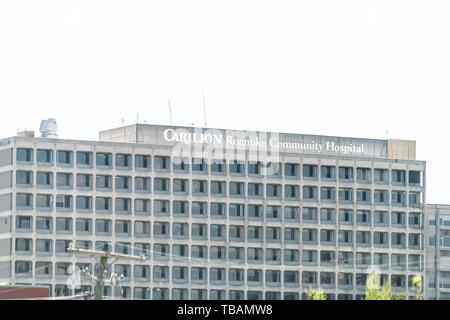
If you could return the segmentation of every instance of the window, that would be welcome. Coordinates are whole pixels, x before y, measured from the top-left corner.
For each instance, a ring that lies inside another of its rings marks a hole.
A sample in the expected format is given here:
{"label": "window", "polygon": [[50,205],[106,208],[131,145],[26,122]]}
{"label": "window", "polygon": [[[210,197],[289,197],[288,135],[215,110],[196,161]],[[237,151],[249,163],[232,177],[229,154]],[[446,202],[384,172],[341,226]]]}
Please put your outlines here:
{"label": "window", "polygon": [[146,221],[135,221],[134,230],[134,235],[137,237],[149,237],[150,235],[150,222]]}
{"label": "window", "polygon": [[169,192],[169,179],[165,178],[154,178],[154,191],[157,192]]}
{"label": "window", "polygon": [[415,250],[421,249],[421,234],[416,234],[410,233],[408,236],[408,248],[411,249],[417,249]]}
{"label": "window", "polygon": [[220,195],[225,196],[226,194],[226,183],[222,181],[211,181],[211,194],[214,195]]}
{"label": "window", "polygon": [[191,206],[191,210],[192,216],[201,218],[199,217],[206,217],[208,213],[208,209],[207,204],[206,202],[192,202]]}
{"label": "window", "polygon": [[243,219],[245,214],[244,209],[245,208],[244,204],[229,203],[229,217],[232,218],[241,218]]}
{"label": "window", "polygon": [[74,164],[73,163],[73,153],[72,151],[68,151],[58,150],[56,153],[56,160],[57,164],[68,165]]}
{"label": "window", "polygon": [[262,248],[253,248],[249,247],[247,250],[247,263],[258,264],[262,264],[263,262],[263,252]]}
{"label": "window", "polygon": [[174,216],[188,216],[189,214],[189,203],[186,201],[173,201],[172,206],[172,212]]}
{"label": "window", "polygon": [[351,167],[339,167],[339,179],[340,181],[349,182],[353,181],[353,168]]}
{"label": "window", "polygon": [[207,195],[208,193],[207,184],[209,183],[205,180],[192,180],[192,193],[195,195]]}
{"label": "window", "polygon": [[131,235],[131,221],[125,220],[116,220],[115,223],[115,231],[116,235],[122,236],[127,235]]}
{"label": "window", "polygon": [[77,234],[92,234],[92,221],[91,219],[87,219],[80,218],[76,219],[76,230]]}
{"label": "window", "polygon": [[16,160],[22,162],[33,162],[33,149],[23,148],[17,148],[16,153]]}
{"label": "window", "polygon": [[330,287],[334,287],[335,283],[335,273],[331,272],[320,272],[320,285],[323,286]]}
{"label": "window", "polygon": [[112,154],[110,153],[97,153],[96,156],[96,166],[99,167],[111,167],[112,165]]}
{"label": "window", "polygon": [[356,242],[357,246],[370,246],[370,232],[366,231],[356,231]]}
{"label": "window", "polygon": [[16,238],[15,243],[15,250],[16,252],[20,252],[20,254],[27,253],[32,253],[32,239],[18,238]]}
{"label": "window", "polygon": [[369,190],[358,189],[357,191],[356,189],[356,198],[358,203],[366,204],[370,204],[371,200],[371,191]]}
{"label": "window", "polygon": [[[207,269],[203,267],[192,267],[191,270],[191,281],[195,281],[197,283],[206,283],[207,277]],[[206,299],[206,290],[199,290],[200,293],[202,293],[198,296],[204,296]],[[194,297],[193,298],[191,293],[191,299],[195,298]],[[205,293],[203,293],[201,292],[205,291]]]}
{"label": "window", "polygon": [[52,164],[53,162],[53,150],[51,150],[37,149],[36,155],[36,159],[37,163],[42,164]]}
{"label": "window", "polygon": [[348,203],[353,202],[353,193],[354,193],[353,189],[344,188],[340,188],[338,192],[339,192],[339,202],[344,203]]}
{"label": "window", "polygon": [[84,166],[88,167],[92,166],[92,161],[93,157],[92,152],[88,152],[78,151],[76,153],[76,160],[77,166]]}
{"label": "window", "polygon": [[53,173],[49,172],[42,172],[38,171],[36,174],[36,184],[37,186],[48,187],[52,187],[53,185]]}
{"label": "window", "polygon": [[324,201],[335,202],[336,200],[336,189],[332,187],[321,187],[321,200]]}
{"label": "window", "polygon": [[317,283],[317,272],[303,271],[302,276],[302,284],[305,285],[316,285]]}
{"label": "window", "polygon": [[214,284],[224,283],[225,281],[225,269],[223,268],[210,268],[210,281]]}
{"label": "window", "polygon": [[36,208],[39,210],[50,210],[53,208],[52,195],[41,194],[37,194],[36,197]]}
{"label": "window", "polygon": [[321,208],[320,211],[320,220],[322,224],[334,224],[335,222],[335,209],[327,208]]}
{"label": "window", "polygon": [[309,200],[316,201],[318,198],[318,194],[317,196],[318,190],[317,192],[317,187],[311,186],[303,186],[302,190],[303,194],[303,200]]}
{"label": "window", "polygon": [[185,158],[176,157],[174,158],[173,159],[173,171],[176,172],[180,172],[185,173],[189,172],[189,159]]}
{"label": "window", "polygon": [[154,159],[154,166],[155,170],[160,170],[158,171],[165,170],[169,170],[170,168],[170,157],[166,156],[155,156]]}
{"label": "window", "polygon": [[192,161],[192,172],[195,173],[207,173],[208,171],[208,167],[207,163],[205,159],[193,158]]}
{"label": "window", "polygon": [[71,209],[72,207],[72,196],[68,195],[57,195],[56,200],[56,208],[65,209]]}
{"label": "window", "polygon": [[369,168],[357,168],[357,182],[360,183],[370,183],[371,181],[371,169]]}
{"label": "window", "polygon": [[248,183],[248,190],[247,192],[248,196],[254,196],[259,197],[263,196],[263,184],[259,183]]}
{"label": "window", "polygon": [[410,192],[408,195],[408,201],[409,207],[416,208],[420,207],[422,203],[421,197],[421,193],[419,192]]}
{"label": "window", "polygon": [[353,246],[353,231],[347,230],[339,230],[338,236],[338,240],[340,245],[344,245]]}
{"label": "window", "polygon": [[388,269],[389,267],[389,255],[386,253],[374,253],[374,265],[381,269]]}
{"label": "window", "polygon": [[112,210],[112,198],[104,197],[96,197],[95,202],[95,210],[98,212],[109,212],[109,214]]}
{"label": "window", "polygon": [[176,239],[187,239],[188,237],[189,232],[189,228],[187,223],[173,223],[172,226],[172,237]]}
{"label": "window", "polygon": [[169,256],[170,252],[169,251],[169,245],[167,244],[161,244],[155,243],[157,244],[153,244],[153,258],[157,260],[167,260]]}
{"label": "window", "polygon": [[38,217],[40,216],[36,217],[36,232],[39,233],[48,233],[52,232],[52,221],[53,221],[51,217]]}
{"label": "window", "polygon": [[70,218],[56,218],[56,229],[57,233],[66,234],[72,234],[72,219]]}
{"label": "window", "polygon": [[176,261],[187,261],[188,253],[188,246],[186,245],[173,245],[172,248],[172,259]]}
{"label": "window", "polygon": [[302,234],[302,238],[303,242],[315,243],[317,240],[317,230],[315,229],[303,229]]}
{"label": "window", "polygon": [[316,165],[310,165],[306,164],[304,165],[303,166],[303,178],[310,179],[317,179],[317,174],[318,166]]}
{"label": "window", "polygon": [[226,172],[226,164],[225,160],[212,160],[210,169],[212,174],[225,174]]}
{"label": "window", "polygon": [[285,242],[298,243],[299,243],[299,229],[297,228],[284,228],[284,238]]}
{"label": "window", "polygon": [[279,285],[281,281],[281,271],[279,270],[266,270],[265,273],[265,281],[266,285]]}
{"label": "window", "polygon": [[[359,268],[366,268],[370,266],[371,264],[371,254],[367,252],[357,252],[356,255],[356,266]],[[364,281],[363,285],[365,286],[366,282]]]}
{"label": "window", "polygon": [[138,169],[150,169],[150,162],[151,160],[149,155],[135,155],[135,168]]}
{"label": "window", "polygon": [[228,278],[230,283],[234,283],[236,284],[238,283],[243,284],[244,278],[244,269],[240,269],[230,268],[229,271]]}
{"label": "window", "polygon": [[225,247],[217,246],[211,246],[210,249],[210,259],[217,262],[221,261],[226,259],[226,249]]}
{"label": "window", "polygon": [[247,280],[248,282],[252,282],[254,284],[261,284],[262,280],[262,270],[256,269],[248,269],[247,272]]}
{"label": "window", "polygon": [[374,225],[377,226],[388,226],[389,222],[388,221],[388,212],[386,211],[375,211],[374,214]]}
{"label": "window", "polygon": [[281,185],[277,184],[266,184],[266,197],[277,198],[281,198]]}
{"label": "window", "polygon": [[386,232],[374,232],[373,235],[373,242],[374,246],[379,247],[387,248],[389,246],[388,237],[388,233]]}
{"label": "window", "polygon": [[296,222],[300,220],[300,209],[299,207],[285,206],[284,209],[284,217],[285,221],[296,221]]}
{"label": "window", "polygon": [[73,175],[70,173],[57,173],[56,176],[56,183],[57,187],[64,188],[73,188]]}
{"label": "window", "polygon": [[357,225],[371,225],[371,212],[368,210],[357,210],[356,213],[356,221]]}
{"label": "window", "polygon": [[116,176],[115,179],[115,187],[116,191],[124,192],[127,191],[131,191],[131,177],[129,176]]}
{"label": "window", "polygon": [[92,209],[92,197],[84,196],[77,196],[76,199],[76,207],[77,211],[81,210],[86,211],[91,211]]}
{"label": "window", "polygon": [[16,184],[21,185],[32,185],[33,183],[33,175],[32,171],[27,171],[17,170],[16,173]]}
{"label": "window", "polygon": [[95,222],[95,228],[96,234],[100,235],[104,234],[105,235],[111,235],[112,229],[112,222],[111,220],[97,219]]}
{"label": "window", "polygon": [[353,252],[341,251],[338,254],[338,263],[340,267],[349,268],[353,267]]}
{"label": "window", "polygon": [[175,193],[179,193],[188,194],[189,192],[189,180],[185,179],[173,179],[173,192]]}
{"label": "window", "polygon": [[16,276],[32,276],[32,262],[30,261],[16,261],[15,264],[15,272]]}
{"label": "window", "polygon": [[409,223],[409,227],[411,228],[420,229],[421,227],[421,213],[419,212],[415,213],[409,213],[409,220],[408,218]]}
{"label": "window", "polygon": [[247,229],[247,240],[250,242],[262,242],[263,238],[263,236],[262,227],[258,226],[248,226]]}
{"label": "window", "polygon": [[388,191],[386,190],[374,190],[374,203],[377,205],[388,205],[389,201],[388,197],[389,197]]}
{"label": "window", "polygon": [[286,200],[298,200],[300,195],[300,193],[299,186],[295,185],[285,185],[284,188],[284,195]]}
{"label": "window", "polygon": [[234,160],[229,163],[229,170],[230,174],[237,174],[242,175],[246,172],[243,171],[245,170],[243,162],[236,160]]}
{"label": "window", "polygon": [[391,241],[392,247],[397,248],[405,248],[405,234],[403,233],[392,233],[391,236]]}
{"label": "window", "polygon": [[265,260],[266,264],[270,264],[272,265],[277,264],[277,265],[281,264],[281,251],[280,249],[268,248],[265,251]]}
{"label": "window", "polygon": [[33,206],[33,195],[30,193],[17,193],[16,196],[16,206],[17,208],[26,209],[31,209]]}
{"label": "window", "polygon": [[161,238],[168,238],[170,233],[169,230],[169,223],[167,222],[156,222],[156,220],[153,224],[153,233],[154,237]]}
{"label": "window", "polygon": [[391,202],[393,206],[406,206],[406,192],[402,191],[392,191],[391,198]]}
{"label": "window", "polygon": [[377,184],[388,184],[388,170],[386,169],[374,169],[374,183]]}
{"label": "window", "polygon": [[116,168],[121,169],[131,168],[131,155],[129,154],[116,154],[115,159],[116,159],[115,164]]}
{"label": "window", "polygon": [[284,166],[284,176],[287,177],[299,177],[299,164],[287,163],[285,163]]}
{"label": "window", "polygon": [[[191,239],[196,240],[207,240],[208,236],[207,228],[207,224],[199,224],[193,223],[191,226]],[[187,228],[187,224],[185,224],[186,226],[186,230]]]}
{"label": "window", "polygon": [[[344,273],[340,272],[339,274],[338,272],[338,283],[339,287],[353,287],[353,273]],[[347,299],[350,300],[352,299]]]}
{"label": "window", "polygon": [[167,282],[169,279],[169,267],[165,266],[159,266],[157,265],[153,267],[153,280],[156,282]]}
{"label": "window", "polygon": [[76,176],[76,180],[77,188],[87,189],[91,189],[92,187],[92,182],[93,178],[91,174],[77,174]]}
{"label": "window", "polygon": [[353,210],[347,209],[339,209],[339,224],[352,225],[353,223]]}
{"label": "window", "polygon": [[335,174],[336,168],[333,166],[321,166],[321,179],[324,180],[335,180],[336,178],[336,172]]}
{"label": "window", "polygon": [[210,227],[210,234],[211,240],[215,240],[224,241],[226,240],[226,226],[224,225],[211,224]]}
{"label": "window", "polygon": [[112,187],[112,176],[108,175],[96,175],[96,186],[97,190],[102,189],[111,189]]}
{"label": "window", "polygon": [[267,220],[275,220],[280,221],[282,212],[281,210],[281,206],[266,206],[266,216]]}
{"label": "window", "polygon": [[284,252],[284,264],[287,265],[298,265],[299,263],[299,250],[293,249],[285,249]]}
{"label": "window", "polygon": [[52,276],[52,264],[51,262],[47,262],[37,261],[35,264],[35,273],[37,277],[50,276]]}
{"label": "window", "polygon": [[281,171],[282,167],[281,163],[275,162],[268,162],[265,167],[265,173],[267,177],[272,178],[280,178],[281,176]]}
{"label": "window", "polygon": [[224,203],[217,203],[213,202],[210,206],[211,218],[220,218],[225,219],[226,215],[226,204]]}
{"label": "window", "polygon": [[334,245],[335,241],[335,231],[333,230],[327,230],[323,229],[321,230],[320,231],[320,241],[322,245]]}
{"label": "window", "polygon": [[405,185],[406,183],[406,174],[405,170],[393,170],[391,171],[392,177],[392,184],[395,185]]}
{"label": "window", "polygon": [[406,225],[406,214],[403,212],[392,212],[391,215],[391,223],[393,227],[405,227]]}
{"label": "window", "polygon": [[313,207],[303,207],[302,212],[303,212],[302,217],[303,221],[306,223],[316,223],[317,221],[317,208]]}
{"label": "window", "polygon": [[408,173],[408,177],[409,185],[412,186],[422,186],[422,175],[421,171],[416,171],[410,170]]}
{"label": "window", "polygon": [[150,178],[148,177],[135,177],[135,189],[134,187],[135,192],[145,192],[149,193],[151,191]]}
{"label": "window", "polygon": [[244,248],[242,247],[229,247],[229,261],[231,261],[233,263],[244,263],[245,256],[244,255]]}
{"label": "window", "polygon": [[208,257],[207,256],[207,246],[202,246],[194,245],[192,246],[191,247],[191,257],[195,259],[200,259],[200,261],[206,261]]}
{"label": "window", "polygon": [[244,226],[230,225],[229,228],[229,241],[244,241],[245,239],[245,231]]}

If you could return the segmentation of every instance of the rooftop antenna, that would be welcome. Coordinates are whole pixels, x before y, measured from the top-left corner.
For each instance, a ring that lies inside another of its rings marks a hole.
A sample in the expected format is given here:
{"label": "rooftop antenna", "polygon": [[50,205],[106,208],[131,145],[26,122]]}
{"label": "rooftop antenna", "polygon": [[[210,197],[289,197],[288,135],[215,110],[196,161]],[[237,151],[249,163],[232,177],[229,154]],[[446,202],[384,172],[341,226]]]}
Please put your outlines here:
{"label": "rooftop antenna", "polygon": [[203,107],[204,114],[204,118],[205,128],[207,128],[206,113],[206,108],[204,94],[204,90],[202,90]]}
{"label": "rooftop antenna", "polygon": [[172,127],[172,113],[171,109],[170,98],[168,98],[169,116],[170,114],[170,124]]}

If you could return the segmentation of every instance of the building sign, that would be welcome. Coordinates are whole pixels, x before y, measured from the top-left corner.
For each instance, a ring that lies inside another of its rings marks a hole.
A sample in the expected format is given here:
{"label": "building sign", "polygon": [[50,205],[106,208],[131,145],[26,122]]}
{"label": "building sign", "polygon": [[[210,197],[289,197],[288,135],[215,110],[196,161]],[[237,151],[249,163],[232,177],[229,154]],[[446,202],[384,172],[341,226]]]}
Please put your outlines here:
{"label": "building sign", "polygon": [[[347,154],[352,155],[365,155],[365,145],[364,141],[352,142],[356,139],[346,138],[353,141],[346,141],[345,138],[330,137],[326,140],[327,137],[315,136],[307,136],[287,134],[252,132],[244,132],[228,131],[224,134],[219,131],[214,129],[202,131],[201,129],[190,132],[185,129],[176,129],[168,128],[163,131],[164,140],[168,142],[174,142],[186,145],[193,145],[197,144],[204,145],[212,145],[220,147],[247,149],[267,149],[288,152],[338,154],[343,155]],[[295,136],[299,136],[294,141]]]}

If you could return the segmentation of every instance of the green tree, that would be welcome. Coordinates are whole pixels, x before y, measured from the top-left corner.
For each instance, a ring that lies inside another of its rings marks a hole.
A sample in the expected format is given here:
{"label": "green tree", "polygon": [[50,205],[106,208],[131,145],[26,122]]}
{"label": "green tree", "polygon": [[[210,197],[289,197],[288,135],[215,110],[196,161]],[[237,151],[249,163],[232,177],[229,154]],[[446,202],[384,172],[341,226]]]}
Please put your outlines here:
{"label": "green tree", "polygon": [[305,290],[305,292],[307,296],[307,300],[326,300],[326,294],[324,293],[322,288],[318,288],[317,290],[314,290],[311,285],[309,289],[310,290]]}

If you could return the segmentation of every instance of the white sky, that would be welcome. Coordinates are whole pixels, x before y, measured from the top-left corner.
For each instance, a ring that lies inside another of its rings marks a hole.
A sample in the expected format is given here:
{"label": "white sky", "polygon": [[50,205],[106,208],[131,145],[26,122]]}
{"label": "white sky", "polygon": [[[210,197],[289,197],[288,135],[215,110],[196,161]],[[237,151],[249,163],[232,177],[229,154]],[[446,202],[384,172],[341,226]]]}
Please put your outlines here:
{"label": "white sky", "polygon": [[386,130],[391,138],[417,140],[417,159],[427,160],[427,203],[449,203],[450,159],[447,111],[450,105],[450,1],[376,0],[335,1],[234,0],[95,1],[44,1],[1,0],[0,8],[0,137],[14,136],[18,129],[34,129],[38,135],[40,121],[49,117],[56,117],[60,138],[98,140],[98,130],[121,126],[121,118],[128,124],[135,122],[137,113],[142,123],[169,124],[168,97],[171,101],[174,125],[203,125],[202,90],[205,94],[208,127],[386,139]]}

